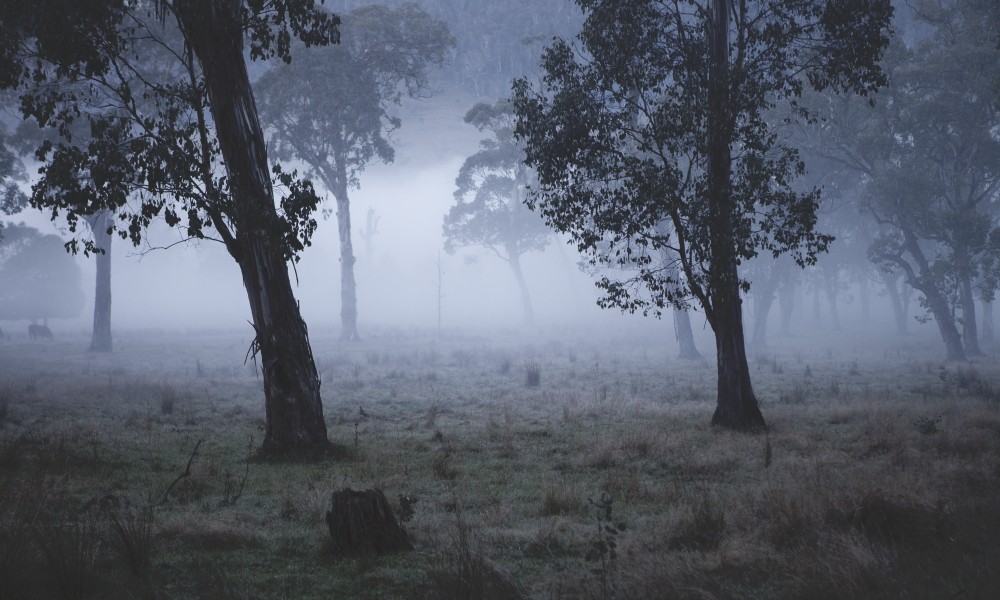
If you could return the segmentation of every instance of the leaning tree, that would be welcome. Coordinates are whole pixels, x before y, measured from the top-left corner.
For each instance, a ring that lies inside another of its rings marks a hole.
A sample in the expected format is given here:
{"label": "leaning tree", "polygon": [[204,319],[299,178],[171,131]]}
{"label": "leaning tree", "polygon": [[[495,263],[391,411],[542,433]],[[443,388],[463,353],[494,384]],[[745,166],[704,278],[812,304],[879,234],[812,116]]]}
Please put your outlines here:
{"label": "leaning tree", "polygon": [[[530,201],[555,229],[568,233],[592,263],[629,268],[619,277],[603,276],[597,284],[605,291],[601,305],[653,313],[667,305],[684,306],[692,297],[703,309],[716,337],[719,394],[712,424],[735,429],[758,429],[765,424],[752,388],[745,347],[740,292],[749,285],[737,274],[740,263],[764,251],[775,256],[790,252],[799,264],[811,263],[830,240],[814,230],[819,192],[796,192],[791,183],[805,169],[795,150],[783,144],[764,113],[787,107],[787,119],[803,116],[795,101],[806,87],[868,94],[885,82],[877,61],[886,43],[891,8],[888,0],[577,0],[587,17],[577,45],[558,38],[543,54],[544,77],[538,90],[524,78],[514,83],[519,135],[526,141],[528,163],[536,169],[540,183]],[[655,258],[668,246],[680,267],[673,271]],[[672,228],[657,227],[665,219]]]}
{"label": "leaning tree", "polygon": [[[245,53],[258,60],[277,56],[288,61],[293,37],[311,45],[336,42],[338,18],[320,10],[313,0],[111,0],[41,0],[0,5],[0,87],[18,87],[23,114],[60,135],[58,141],[45,142],[37,149],[41,178],[33,187],[32,203],[55,217],[65,214],[72,229],[81,218],[106,209],[116,215],[114,222],[119,235],[138,244],[151,220],[159,218],[193,238],[211,238],[222,242],[241,270],[250,305],[255,336],[251,350],[261,361],[266,405],[266,430],[262,451],[269,454],[325,452],[329,446],[319,390],[320,384],[304,324],[291,288],[286,262],[307,244],[317,222],[311,216],[318,200],[310,184],[270,166],[245,61]],[[76,121],[87,123],[90,132],[83,144],[71,138]],[[276,209],[273,174],[285,189]]]}
{"label": "leaning tree", "polygon": [[415,4],[406,3],[397,8],[375,5],[360,7],[346,14],[341,29],[343,33],[340,44],[316,48],[296,48],[291,64],[275,66],[254,84],[260,98],[261,115],[269,130],[271,147],[280,160],[300,160],[335,198],[340,247],[342,340],[357,340],[357,297],[354,267],[356,260],[352,240],[349,189],[359,187],[358,174],[373,161],[392,162],[395,154],[387,134],[401,125],[400,118],[391,114],[391,109],[399,105],[404,94],[412,98],[428,94],[430,90],[428,77],[431,66],[441,66],[454,41],[445,24],[433,18]]}
{"label": "leaning tree", "polygon": [[480,142],[480,149],[465,160],[456,179],[455,203],[444,217],[443,230],[445,250],[451,254],[459,247],[476,246],[488,249],[510,266],[519,289],[526,325],[534,324],[534,313],[528,288],[521,267],[521,256],[527,252],[544,250],[552,238],[552,232],[539,217],[524,206],[524,196],[533,176],[524,163],[524,148],[514,137],[514,117],[511,102],[503,98],[493,105],[478,103],[465,114],[464,121],[490,136]]}

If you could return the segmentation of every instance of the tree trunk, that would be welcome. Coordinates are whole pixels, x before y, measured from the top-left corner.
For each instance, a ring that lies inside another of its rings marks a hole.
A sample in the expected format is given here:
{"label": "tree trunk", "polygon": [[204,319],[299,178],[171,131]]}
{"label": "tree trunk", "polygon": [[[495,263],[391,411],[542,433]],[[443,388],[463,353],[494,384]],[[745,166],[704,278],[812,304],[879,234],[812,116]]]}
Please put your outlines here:
{"label": "tree trunk", "polygon": [[762,347],[766,346],[767,321],[775,298],[778,278],[777,266],[773,266],[767,278],[762,281],[755,282],[754,297],[754,326],[750,345],[757,347]]}
{"label": "tree trunk", "polygon": [[336,193],[337,217],[340,246],[341,278],[341,318],[342,326],[341,341],[360,341],[357,326],[357,297],[354,267],[356,260],[353,249],[351,226],[350,206],[346,182],[346,170],[342,160],[338,160],[339,179]]}
{"label": "tree trunk", "polygon": [[690,313],[685,309],[673,308],[673,316],[675,335],[679,349],[679,358],[683,360],[702,360],[702,356],[697,349],[695,343],[690,318]]}
{"label": "tree trunk", "polygon": [[966,273],[961,277],[960,288],[960,296],[961,302],[964,345],[967,356],[972,356],[976,357],[983,356],[979,343],[975,301],[971,279]]}
{"label": "tree trunk", "polygon": [[992,344],[994,340],[993,315],[993,304],[992,300],[983,300],[983,310],[982,337],[982,341],[987,344]]}
{"label": "tree trunk", "polygon": [[519,259],[519,254],[517,248],[508,246],[507,250],[508,254],[508,262],[513,272],[519,288],[524,315],[525,325],[532,326],[535,322],[535,318],[532,303],[526,282],[524,278]]}
{"label": "tree trunk", "polygon": [[102,211],[94,215],[87,217],[94,239],[96,247],[103,251],[95,256],[96,275],[92,340],[88,351],[95,352],[112,352],[111,315],[112,296],[111,287],[111,255],[112,235],[107,231],[113,224],[111,211]]}
{"label": "tree trunk", "polygon": [[413,549],[407,535],[394,516],[392,509],[383,492],[377,488],[364,491],[356,491],[346,488],[331,495],[331,510],[327,512],[326,519],[332,540],[332,550],[335,555],[344,556],[368,556],[409,550]]}
{"label": "tree trunk", "polygon": [[233,200],[231,216],[236,236],[227,248],[240,266],[250,306],[256,336],[254,344],[259,352],[265,393],[266,430],[261,450],[264,454],[279,455],[328,452],[329,444],[320,393],[320,383],[308,340],[307,329],[292,291],[282,247],[263,137],[244,59],[241,2],[237,0],[176,0],[174,8],[184,34],[202,68],[218,140],[224,159]]}
{"label": "tree trunk", "polygon": [[709,27],[710,37],[710,73],[708,91],[708,175],[707,196],[710,222],[711,250],[708,294],[711,304],[705,309],[716,336],[718,378],[717,407],[712,418],[713,425],[731,429],[744,430],[762,429],[766,426],[751,385],[745,347],[738,271],[733,236],[731,186],[731,152],[730,143],[733,124],[729,113],[728,40],[728,0],[712,0],[712,22]]}
{"label": "tree trunk", "polygon": [[840,331],[840,326],[839,313],[837,299],[839,292],[839,268],[834,267],[831,273],[831,269],[824,269],[824,285],[829,305],[832,322],[832,326],[835,331]]}
{"label": "tree trunk", "polygon": [[819,283],[818,282],[814,284],[813,295],[813,317],[815,326],[820,326],[822,322],[821,302],[820,297],[821,292]]}
{"label": "tree trunk", "polygon": [[790,335],[790,323],[793,312],[796,293],[796,285],[793,279],[782,283],[779,288],[779,298],[781,318],[781,332],[782,336],[786,336]]}
{"label": "tree trunk", "polygon": [[896,334],[900,336],[904,336],[908,334],[908,322],[907,307],[902,294],[899,289],[899,277],[888,272],[880,269],[881,276],[883,280],[894,316],[896,327]]}
{"label": "tree trunk", "polygon": [[866,267],[862,271],[859,283],[859,294],[861,313],[861,317],[862,323],[866,324],[870,323],[870,304],[868,271]]}

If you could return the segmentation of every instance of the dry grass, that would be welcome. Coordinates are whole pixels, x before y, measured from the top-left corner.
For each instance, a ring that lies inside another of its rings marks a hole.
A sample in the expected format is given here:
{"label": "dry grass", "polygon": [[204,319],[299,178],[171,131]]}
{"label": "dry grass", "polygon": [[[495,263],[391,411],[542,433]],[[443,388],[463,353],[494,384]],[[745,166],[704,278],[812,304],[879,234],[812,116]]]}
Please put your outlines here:
{"label": "dry grass", "polygon": [[[865,343],[865,351],[777,345],[753,360],[754,383],[771,429],[767,437],[711,430],[714,366],[671,361],[674,348],[643,341],[623,345],[584,340],[445,340],[400,333],[344,348],[331,336],[313,335],[331,438],[347,448],[336,460],[320,463],[246,463],[247,443],[264,423],[260,381],[239,364],[244,339],[201,337],[194,348],[187,336],[148,339],[123,335],[118,355],[86,356],[71,337],[43,347],[12,343],[0,345],[0,389],[4,389],[0,441],[0,598],[75,597],[76,590],[107,598],[387,598],[438,597],[627,598],[994,598],[1000,579],[993,560],[1000,554],[1000,422],[1000,366],[990,359],[959,368],[938,363],[934,344],[918,339],[897,351]],[[370,561],[336,561],[323,554],[330,491],[346,487],[381,487],[389,498],[417,497],[406,525],[417,551]],[[593,575],[594,500],[613,498],[617,555],[600,580]],[[155,501],[149,512],[112,513],[78,510],[88,499],[104,494]],[[528,356],[546,369],[544,381],[527,386],[526,371],[508,367],[512,357]],[[155,502],[183,469],[198,439],[206,440],[191,467],[163,504]],[[27,585],[40,576],[53,583],[42,590]]]}

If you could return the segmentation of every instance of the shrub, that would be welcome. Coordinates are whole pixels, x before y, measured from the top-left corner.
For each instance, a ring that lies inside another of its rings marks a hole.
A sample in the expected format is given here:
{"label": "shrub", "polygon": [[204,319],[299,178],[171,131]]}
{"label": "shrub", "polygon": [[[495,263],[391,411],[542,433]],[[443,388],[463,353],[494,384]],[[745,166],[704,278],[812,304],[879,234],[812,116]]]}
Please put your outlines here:
{"label": "shrub", "polygon": [[526,383],[528,387],[537,387],[540,385],[541,369],[540,365],[534,361],[529,361],[526,365]]}

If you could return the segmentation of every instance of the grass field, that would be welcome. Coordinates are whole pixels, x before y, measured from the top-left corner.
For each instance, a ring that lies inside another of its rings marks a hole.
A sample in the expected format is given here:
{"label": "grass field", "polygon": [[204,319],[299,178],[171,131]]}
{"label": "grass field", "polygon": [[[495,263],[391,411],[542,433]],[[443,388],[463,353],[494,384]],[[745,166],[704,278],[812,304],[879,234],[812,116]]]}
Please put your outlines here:
{"label": "grass field", "polygon": [[[963,365],[945,364],[934,338],[873,339],[825,344],[792,339],[750,354],[755,386],[771,429],[768,435],[733,434],[708,427],[714,403],[715,363],[677,362],[671,340],[562,332],[532,338],[436,335],[386,329],[348,346],[321,332],[312,336],[331,437],[338,445],[337,457],[313,464],[252,461],[264,427],[261,382],[243,360],[249,340],[235,333],[120,333],[112,357],[86,354],[87,338],[59,337],[54,343],[0,342],[0,598],[831,598],[996,598],[1000,596],[1000,369],[996,356]],[[331,492],[344,488],[380,488],[403,515],[416,551],[378,558],[336,559],[329,555],[325,519]],[[416,498],[410,517],[398,497]]]}

